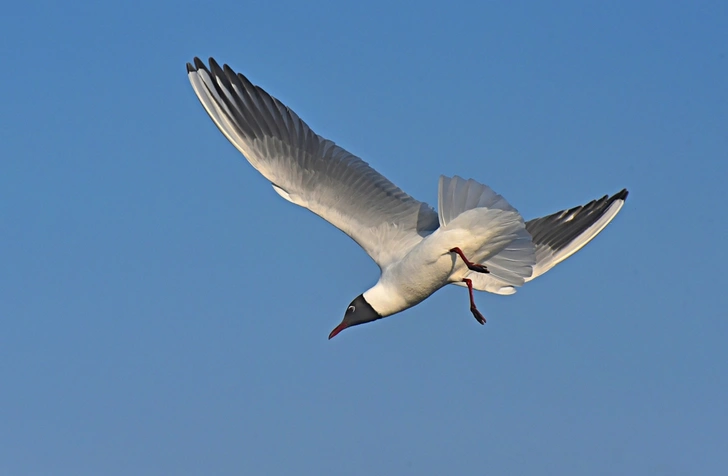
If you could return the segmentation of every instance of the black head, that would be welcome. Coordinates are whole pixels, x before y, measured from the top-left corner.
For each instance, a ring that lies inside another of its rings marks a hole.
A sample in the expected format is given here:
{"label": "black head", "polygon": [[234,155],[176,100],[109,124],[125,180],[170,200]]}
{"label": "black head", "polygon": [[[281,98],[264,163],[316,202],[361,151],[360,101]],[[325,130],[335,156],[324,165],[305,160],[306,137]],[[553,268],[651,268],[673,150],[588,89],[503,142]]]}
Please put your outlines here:
{"label": "black head", "polygon": [[342,322],[330,333],[329,338],[330,339],[346,328],[373,321],[382,318],[365,299],[362,294],[354,299],[348,307]]}

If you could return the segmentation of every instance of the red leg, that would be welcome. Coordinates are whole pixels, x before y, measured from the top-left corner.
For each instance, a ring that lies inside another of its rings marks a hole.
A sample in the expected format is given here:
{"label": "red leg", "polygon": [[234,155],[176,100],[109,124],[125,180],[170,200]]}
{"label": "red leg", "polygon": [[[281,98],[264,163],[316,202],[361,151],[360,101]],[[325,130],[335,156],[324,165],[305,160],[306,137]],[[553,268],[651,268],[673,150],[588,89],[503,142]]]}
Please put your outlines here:
{"label": "red leg", "polygon": [[472,281],[466,278],[462,280],[465,282],[467,286],[469,291],[470,303],[470,309],[473,315],[478,322],[482,325],[486,324],[486,320],[484,317],[479,311],[476,306],[474,301]]}
{"label": "red leg", "polygon": [[468,260],[460,248],[456,247],[449,250],[451,252],[457,253],[462,259],[470,270],[483,273],[490,273],[486,266],[480,264],[474,263]]}

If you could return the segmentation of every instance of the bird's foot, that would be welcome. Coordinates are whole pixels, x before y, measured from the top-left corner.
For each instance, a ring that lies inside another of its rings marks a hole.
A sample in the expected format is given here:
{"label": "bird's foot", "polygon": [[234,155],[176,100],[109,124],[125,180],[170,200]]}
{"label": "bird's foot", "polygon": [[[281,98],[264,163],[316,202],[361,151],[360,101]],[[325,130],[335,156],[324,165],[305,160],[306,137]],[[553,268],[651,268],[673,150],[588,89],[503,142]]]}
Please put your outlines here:
{"label": "bird's foot", "polygon": [[474,305],[470,309],[473,315],[478,322],[482,325],[486,324],[486,320],[484,317],[480,312]]}
{"label": "bird's foot", "polygon": [[473,292],[473,287],[472,280],[464,277],[463,281],[467,286],[469,292],[470,308],[471,311],[476,320],[482,325],[486,324],[486,320],[477,308],[474,301]]}
{"label": "bird's foot", "polygon": [[480,264],[471,262],[464,254],[460,248],[456,247],[449,250],[449,252],[456,253],[459,255],[469,269],[473,271],[482,273],[489,274],[489,271],[485,265]]}
{"label": "bird's foot", "polygon": [[470,270],[482,273],[488,274],[490,273],[486,266],[481,264],[475,263],[468,263],[468,267]]}

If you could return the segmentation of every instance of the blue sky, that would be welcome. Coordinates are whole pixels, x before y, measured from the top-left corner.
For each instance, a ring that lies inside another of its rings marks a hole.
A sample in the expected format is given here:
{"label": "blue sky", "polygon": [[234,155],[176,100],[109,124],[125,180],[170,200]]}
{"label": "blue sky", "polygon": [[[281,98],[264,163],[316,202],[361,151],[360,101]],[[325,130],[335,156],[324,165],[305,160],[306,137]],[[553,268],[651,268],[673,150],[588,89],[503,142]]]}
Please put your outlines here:
{"label": "blue sky", "polygon": [[[721,475],[728,463],[728,320],[725,185],[728,171],[728,8],[724,2],[637,2],[597,5],[580,2],[351,2],[222,2],[15,2],[2,6],[0,56],[4,59],[0,193],[0,475],[235,474],[602,474]],[[227,62],[290,106],[318,132],[363,158],[412,195],[435,205],[438,175],[457,174],[489,184],[530,219],[628,188],[631,196],[618,218],[584,250],[509,298],[479,293],[475,299],[489,322],[483,328],[471,317],[464,288],[443,289],[414,309],[326,340],[352,298],[376,283],[378,268],[355,243],[319,218],[282,200],[213,126],[188,85],[184,65],[195,56]]]}

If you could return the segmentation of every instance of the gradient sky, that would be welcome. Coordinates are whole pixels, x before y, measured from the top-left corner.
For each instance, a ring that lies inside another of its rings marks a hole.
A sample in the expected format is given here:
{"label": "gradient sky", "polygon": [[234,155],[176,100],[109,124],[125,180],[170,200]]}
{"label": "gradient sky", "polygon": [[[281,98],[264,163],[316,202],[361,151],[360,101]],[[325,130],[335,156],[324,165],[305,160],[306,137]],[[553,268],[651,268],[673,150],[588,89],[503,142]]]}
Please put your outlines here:
{"label": "gradient sky", "polygon": [[[4,67],[0,124],[0,475],[398,474],[719,475],[728,467],[728,336],[726,180],[728,176],[728,4],[724,2],[549,2],[343,2],[154,1],[144,2],[15,2],[4,4],[0,18],[0,54]],[[450,287],[404,313],[327,338],[353,298],[376,282],[379,269],[355,243],[319,218],[282,200],[217,130],[196,99],[184,70],[194,55],[228,63],[291,107],[318,132],[363,158],[416,198],[435,204],[439,174],[457,174],[489,184],[530,219],[629,188],[628,203],[610,226],[581,252],[508,298],[478,292],[475,299],[489,321],[483,328],[470,316],[466,289]]]}

